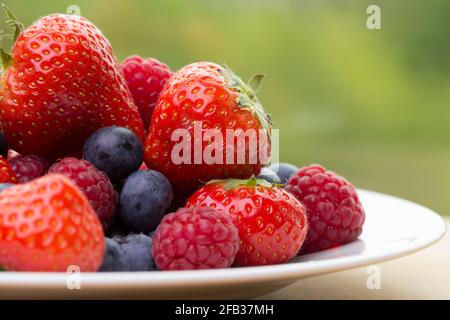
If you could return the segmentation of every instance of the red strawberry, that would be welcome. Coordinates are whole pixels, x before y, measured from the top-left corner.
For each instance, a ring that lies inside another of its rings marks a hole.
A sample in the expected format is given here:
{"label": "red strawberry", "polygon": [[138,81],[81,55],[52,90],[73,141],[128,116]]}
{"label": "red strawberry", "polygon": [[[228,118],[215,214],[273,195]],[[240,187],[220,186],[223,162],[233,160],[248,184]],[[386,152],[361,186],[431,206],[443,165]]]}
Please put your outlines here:
{"label": "red strawberry", "polygon": [[223,210],[233,216],[234,224],[238,227],[241,244],[235,261],[237,265],[245,266],[275,264],[286,262],[297,255],[305,239],[308,227],[306,215],[302,204],[293,196],[283,189],[272,185],[264,180],[252,178],[248,180],[238,180],[212,181],[192,195],[187,202],[186,207],[210,207]]}
{"label": "red strawberry", "polygon": [[100,30],[85,18],[73,15],[53,14],[40,19],[19,35],[12,48],[11,56],[3,55],[3,72],[0,79],[0,121],[10,147],[22,154],[35,154],[51,160],[70,154],[79,154],[85,140],[98,128],[114,125],[129,127],[140,137],[144,136],[143,123],[129,93],[118,63],[115,58],[110,44]]}
{"label": "red strawberry", "polygon": [[61,175],[48,175],[25,184],[16,185],[3,190],[0,195],[0,267],[9,271],[58,271],[65,272],[69,266],[75,265],[85,272],[97,271],[102,263],[104,252],[104,236],[102,227],[94,211],[81,191],[68,179]]}
{"label": "red strawberry", "polygon": [[0,183],[17,183],[17,179],[15,174],[14,172],[6,160],[1,156],[0,157]]}
{"label": "red strawberry", "polygon": [[[187,66],[178,71],[169,79],[161,93],[153,114],[151,126],[145,145],[145,160],[148,167],[161,172],[168,177],[177,190],[191,190],[212,179],[227,178],[248,178],[253,175],[257,175],[269,156],[271,124],[269,118],[258,100],[254,89],[247,85],[229,69],[210,62],[199,62]],[[208,161],[202,156],[211,142],[196,136],[197,130],[213,129],[218,130],[223,140],[223,144],[210,137],[222,149],[212,150],[209,154],[215,154]],[[190,137],[177,137],[173,140],[172,135],[176,129],[184,129],[184,133],[189,133]],[[175,147],[182,141],[187,141],[190,150],[178,152]],[[238,137],[226,141],[227,129]],[[254,138],[245,138],[248,129],[255,134]],[[261,76],[255,76],[251,83],[256,84],[261,80]],[[174,156],[186,160],[181,163]],[[239,145],[239,141],[244,141],[244,145]],[[256,148],[250,148],[250,143]],[[264,139],[260,138],[261,131]]]}
{"label": "red strawberry", "polygon": [[122,62],[121,67],[135,103],[138,107],[140,114],[146,129],[150,124],[153,110],[160,93],[162,90],[164,85],[171,75],[172,73],[167,65],[153,58],[149,58],[145,59],[137,55],[129,57]]}

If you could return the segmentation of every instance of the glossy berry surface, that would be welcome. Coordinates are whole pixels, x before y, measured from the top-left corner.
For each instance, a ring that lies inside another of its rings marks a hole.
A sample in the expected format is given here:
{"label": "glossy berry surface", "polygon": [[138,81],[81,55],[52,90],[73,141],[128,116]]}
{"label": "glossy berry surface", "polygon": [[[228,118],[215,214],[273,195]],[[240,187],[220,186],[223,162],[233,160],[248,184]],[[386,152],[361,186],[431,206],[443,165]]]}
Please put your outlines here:
{"label": "glossy berry surface", "polygon": [[0,183],[17,183],[17,178],[14,172],[11,167],[5,159],[1,156],[0,157]]}
{"label": "glossy berry surface", "polygon": [[263,168],[262,168],[258,176],[258,179],[263,179],[271,183],[281,183],[281,181],[277,174],[270,169],[266,167],[265,167]]}
{"label": "glossy berry surface", "polygon": [[121,219],[129,229],[136,233],[149,231],[156,228],[161,221],[162,217],[170,206],[173,198],[173,193],[171,185],[165,176],[158,172],[153,170],[148,170],[144,171],[139,171],[135,172],[128,177],[124,185],[120,194],[119,207],[119,214]]}
{"label": "glossy berry surface", "polygon": [[83,158],[88,161],[107,174],[111,181],[115,182],[125,178],[131,173],[139,169],[143,160],[143,145],[137,136],[131,130],[121,127],[113,126],[100,129],[93,134],[85,143],[83,150]]}
{"label": "glossy berry surface", "polygon": [[0,266],[7,271],[53,271],[66,272],[67,268],[72,265],[78,266],[82,272],[93,272],[98,270],[103,260],[104,250],[104,236],[101,224],[95,213],[84,194],[68,179],[61,175],[52,174],[37,179],[25,184],[19,184],[4,190],[0,194],[0,249]]}
{"label": "glossy berry surface", "polygon": [[306,215],[303,206],[297,199],[282,188],[272,186],[263,180],[249,179],[251,180],[227,180],[209,183],[192,195],[187,202],[186,207],[210,207],[222,210],[230,215],[238,229],[241,243],[239,251],[236,257],[236,264],[242,266],[249,266],[275,264],[287,262],[299,252],[306,236],[308,227]]}
{"label": "glossy berry surface", "polygon": [[82,190],[97,214],[105,229],[111,224],[118,202],[118,196],[114,188],[106,174],[98,169],[90,163],[84,160],[68,157],[52,165],[48,171],[50,173],[59,173],[69,178]]}
{"label": "glossy berry surface", "polygon": [[298,167],[288,163],[278,163],[270,166],[269,169],[276,173],[280,180],[280,184],[286,184],[292,175],[293,175],[298,171]]}
{"label": "glossy berry surface", "polygon": [[239,249],[239,241],[238,230],[234,225],[231,216],[224,212],[210,208],[182,208],[177,211],[166,216],[158,227],[153,237],[153,255],[157,265],[162,270],[186,270],[197,269],[226,268],[231,266]]}
{"label": "glossy berry surface", "polygon": [[306,210],[310,227],[304,247],[304,252],[313,252],[338,246],[352,241],[358,238],[361,233],[365,218],[365,214],[355,189],[346,179],[330,171],[319,165],[304,166],[291,178],[285,188],[302,202]]}
{"label": "glossy berry surface", "polygon": [[28,155],[24,156],[18,156],[8,161],[16,176],[19,183],[25,183],[45,175],[49,165],[48,161],[43,158],[39,156],[33,155]]}
{"label": "glossy berry surface", "polygon": [[154,58],[143,58],[137,55],[133,55],[125,59],[121,65],[121,68],[134,101],[138,108],[146,129],[150,124],[153,110],[160,93],[172,73],[168,66]]}
{"label": "glossy berry surface", "polygon": [[[270,152],[270,141],[268,137],[271,131],[271,121],[256,96],[255,91],[247,85],[229,69],[210,62],[197,62],[184,67],[172,75],[161,93],[153,114],[152,121],[145,145],[145,161],[149,169],[156,169],[166,175],[176,189],[193,191],[204,183],[212,179],[227,178],[248,178],[253,175],[257,175],[268,159]],[[230,137],[226,145],[216,142],[222,149],[210,146],[211,150],[207,148],[210,143],[205,137],[194,136],[196,124],[200,130],[214,129],[225,140],[227,136],[227,128],[236,138]],[[252,132],[255,138],[245,138],[246,132]],[[174,141],[172,135],[177,129],[178,140]],[[252,140],[244,144],[239,144],[243,139]],[[184,145],[190,150],[182,151],[180,147]],[[193,141],[200,141],[196,146]],[[227,153],[231,155],[227,161]]]}
{"label": "glossy berry surface", "polygon": [[120,237],[114,237],[113,239],[119,243],[123,252],[128,265],[130,271],[149,271],[156,270],[156,266],[152,254],[152,238],[146,235],[141,233],[142,234],[130,234],[126,236]]}
{"label": "glossy berry surface", "polygon": [[125,272],[130,271],[130,267],[127,259],[124,252],[121,247],[119,243],[115,240],[110,238],[105,238],[105,253],[103,261],[99,271],[104,272]]}
{"label": "glossy berry surface", "polygon": [[3,131],[11,148],[22,154],[35,154],[51,160],[70,155],[78,155],[86,138],[99,128],[114,125],[127,127],[134,131],[140,138],[144,139],[144,127],[137,108],[134,103],[109,42],[98,28],[85,18],[75,15],[53,14],[41,18],[20,34],[12,47],[11,61],[0,77],[0,119]]}

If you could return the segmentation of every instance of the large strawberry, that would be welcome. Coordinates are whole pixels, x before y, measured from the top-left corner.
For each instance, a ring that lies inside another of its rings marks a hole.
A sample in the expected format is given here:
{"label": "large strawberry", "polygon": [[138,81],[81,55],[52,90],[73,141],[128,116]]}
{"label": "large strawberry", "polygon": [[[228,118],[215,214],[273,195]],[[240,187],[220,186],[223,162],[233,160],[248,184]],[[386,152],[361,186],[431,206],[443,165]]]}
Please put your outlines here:
{"label": "large strawberry", "polygon": [[[0,122],[10,147],[22,154],[34,154],[53,159],[70,154],[78,154],[86,138],[98,128],[113,125],[124,126],[133,130],[139,137],[144,138],[144,129],[137,108],[134,104],[109,42],[98,28],[86,19],[75,15],[53,14],[40,19],[19,35],[18,27],[15,32],[16,40],[12,48],[11,55],[7,54],[2,50],[2,60],[3,70],[0,80]],[[9,14],[10,22],[15,18]]]}
{"label": "large strawberry", "polygon": [[3,157],[4,156],[0,156],[0,183],[17,183],[17,178],[15,173],[11,167],[8,163]]}
{"label": "large strawberry", "polygon": [[238,229],[241,242],[235,261],[237,265],[245,266],[273,264],[286,262],[297,255],[306,237],[308,226],[305,210],[300,202],[292,195],[280,187],[274,186],[264,180],[252,178],[248,180],[240,180],[236,179],[212,181],[197,191],[188,199],[186,207],[210,207],[222,210],[230,214],[233,218],[233,222]]}
{"label": "large strawberry", "polygon": [[0,192],[0,268],[10,271],[58,271],[65,272],[69,266],[73,265],[78,267],[85,272],[97,271],[103,261],[104,249],[104,236],[101,224],[87,199],[79,189],[68,179],[61,175],[51,174],[28,183],[10,187]]}
{"label": "large strawberry", "polygon": [[[260,169],[268,160],[270,148],[271,121],[256,96],[255,88],[261,79],[260,75],[254,77],[248,86],[229,69],[210,62],[198,62],[187,66],[178,71],[169,79],[161,93],[153,114],[151,126],[145,145],[145,160],[148,167],[164,173],[178,190],[191,190],[212,179],[227,178],[248,178],[259,173]],[[231,139],[227,139],[227,133],[231,133]],[[206,129],[211,129],[208,138]]]}

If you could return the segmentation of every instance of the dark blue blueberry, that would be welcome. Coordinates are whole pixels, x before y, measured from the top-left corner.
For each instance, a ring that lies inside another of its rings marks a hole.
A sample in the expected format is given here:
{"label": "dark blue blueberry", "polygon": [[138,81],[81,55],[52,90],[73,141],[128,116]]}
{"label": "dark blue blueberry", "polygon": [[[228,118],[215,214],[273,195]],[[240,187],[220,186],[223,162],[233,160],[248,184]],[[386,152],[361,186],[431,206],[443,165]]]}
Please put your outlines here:
{"label": "dark blue blueberry", "polygon": [[280,179],[280,183],[282,184],[286,184],[289,179],[292,175],[298,171],[298,167],[288,163],[278,163],[270,166],[269,169],[270,169],[277,174]]}
{"label": "dark blue blueberry", "polygon": [[8,188],[14,185],[15,184],[7,183],[1,183],[0,186],[0,192],[3,190]]}
{"label": "dark blue blueberry", "polygon": [[139,169],[143,161],[144,155],[143,145],[137,136],[130,130],[126,128],[115,126],[98,129],[85,143],[83,150],[83,158],[93,164],[99,169],[105,172],[113,182],[126,178],[129,174]]}
{"label": "dark blue blueberry", "polygon": [[0,155],[4,157],[5,159],[7,158],[8,150],[8,144],[7,146],[6,138],[3,132],[0,132]]}
{"label": "dark blue blueberry", "polygon": [[270,169],[268,168],[262,168],[260,173],[258,176],[259,179],[263,179],[271,183],[280,183],[280,179],[277,174]]}
{"label": "dark blue blueberry", "polygon": [[109,238],[105,238],[105,254],[102,266],[101,265],[100,271],[105,272],[126,271],[130,271],[130,266],[126,255],[120,244],[114,239]]}
{"label": "dark blue blueberry", "polygon": [[130,267],[130,271],[144,271],[157,270],[152,254],[152,238],[146,235],[141,233],[142,234],[130,234],[124,237],[116,237],[114,238],[120,245],[125,255],[127,262]]}
{"label": "dark blue blueberry", "polygon": [[132,173],[127,179],[120,194],[119,205],[119,215],[123,222],[135,233],[146,232],[156,228],[159,224],[163,216],[167,211],[171,204],[173,196],[171,184],[165,176],[158,172],[153,170],[145,170]]}

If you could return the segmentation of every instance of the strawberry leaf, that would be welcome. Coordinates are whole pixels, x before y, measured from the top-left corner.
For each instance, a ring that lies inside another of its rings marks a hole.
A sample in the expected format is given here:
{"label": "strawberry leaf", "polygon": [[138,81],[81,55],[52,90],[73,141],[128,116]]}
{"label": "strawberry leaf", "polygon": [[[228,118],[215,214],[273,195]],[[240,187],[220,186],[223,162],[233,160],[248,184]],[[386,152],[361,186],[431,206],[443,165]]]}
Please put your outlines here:
{"label": "strawberry leaf", "polygon": [[[23,24],[18,21],[15,16],[9,8],[6,5],[2,4],[1,5],[5,12],[7,17],[6,24],[0,31],[0,42],[4,38],[11,39],[13,44],[14,44],[17,39],[24,28]],[[1,66],[4,71],[11,63],[12,59],[10,54],[6,52],[3,48],[0,48],[0,52]],[[10,32],[10,29],[13,29],[12,35]]]}
{"label": "strawberry leaf", "polygon": [[237,100],[237,103],[241,108],[250,110],[251,112],[255,114],[263,129],[267,132],[268,140],[270,143],[271,139],[271,127],[272,123],[270,115],[266,112],[257,97],[256,94],[260,87],[261,82],[264,77],[264,74],[257,74],[252,77],[246,85],[241,78],[234,73],[226,64],[223,64],[223,69],[219,69],[219,71],[229,84],[228,86],[238,92],[239,96]]}
{"label": "strawberry leaf", "polygon": [[12,59],[11,55],[4,51],[3,48],[0,48],[0,58],[1,66],[2,70],[4,70],[8,68],[10,66]]}
{"label": "strawberry leaf", "polygon": [[254,176],[250,177],[252,178],[246,179],[215,179],[208,182],[207,184],[219,184],[223,185],[224,189],[227,190],[232,190],[242,186],[253,187],[260,186],[268,188],[275,186],[273,184],[263,179],[259,179]]}
{"label": "strawberry leaf", "polygon": [[248,82],[248,87],[249,87],[257,94],[261,86],[262,80],[264,79],[265,75],[266,74],[256,74],[252,76]]}
{"label": "strawberry leaf", "polygon": [[15,16],[12,12],[6,5],[2,4],[1,5],[3,9],[4,9],[8,19],[7,21],[8,27],[10,26],[14,26],[14,34],[13,41],[14,43],[22,31],[23,29],[23,24],[19,22]]}

